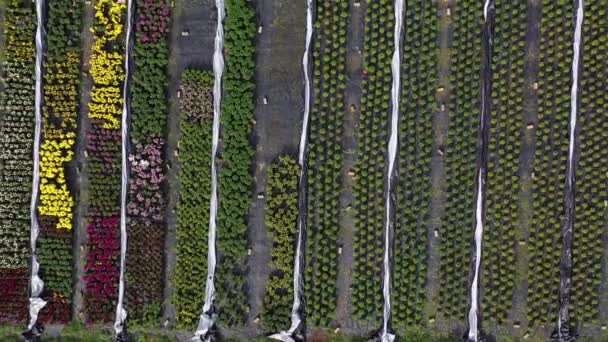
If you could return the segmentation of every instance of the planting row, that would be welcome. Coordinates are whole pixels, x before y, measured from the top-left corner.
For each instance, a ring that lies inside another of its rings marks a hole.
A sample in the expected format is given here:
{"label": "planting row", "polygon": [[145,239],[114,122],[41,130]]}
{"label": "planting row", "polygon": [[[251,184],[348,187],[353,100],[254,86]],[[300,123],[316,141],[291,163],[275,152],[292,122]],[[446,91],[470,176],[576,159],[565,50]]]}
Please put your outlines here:
{"label": "planting row", "polygon": [[441,310],[447,318],[465,318],[468,301],[469,275],[471,256],[470,242],[473,235],[473,213],[475,193],[475,174],[480,102],[480,95],[481,31],[481,25],[483,18],[483,2],[471,1],[460,1],[453,11],[453,41],[451,49],[449,120],[445,162],[447,189],[447,206],[441,228],[440,257],[440,298]]}
{"label": "planting row", "polygon": [[384,245],[385,199],[384,193],[385,175],[385,159],[391,96],[391,59],[394,48],[393,39],[394,17],[391,0],[380,0],[367,2],[365,25],[364,66],[367,74],[362,81],[361,111],[357,130],[358,150],[355,166],[354,192],[356,212],[355,216],[353,290],[353,309],[355,318],[376,323],[380,322],[382,310],[382,272]]}
{"label": "planting row", "polygon": [[32,150],[34,128],[35,102],[34,92],[35,86],[35,56],[34,35],[36,24],[36,15],[33,3],[16,0],[4,1],[4,18],[1,38],[5,44],[1,55],[2,71],[0,75],[0,229],[0,322],[24,322],[27,316],[29,271],[28,270],[30,230],[30,218],[29,211],[33,165]]}
{"label": "planting row", "polygon": [[211,183],[211,158],[213,107],[213,76],[208,72],[189,70],[182,74],[179,90],[180,116],[180,136],[178,148],[180,195],[177,211],[176,267],[173,279],[174,292],[172,301],[175,306],[177,328],[192,330],[196,325],[203,304],[205,291],[204,280],[207,275],[208,230]]}
{"label": "planting row", "polygon": [[261,316],[261,322],[264,328],[275,332],[288,326],[291,312],[293,297],[293,272],[294,250],[296,235],[296,223],[298,212],[298,179],[300,168],[295,159],[289,156],[282,156],[269,167],[266,188],[265,223],[269,230],[269,238],[272,242],[272,260],[270,277],[266,285],[266,291],[263,304],[264,309]]}
{"label": "planting row", "polygon": [[397,207],[395,223],[394,268],[392,295],[394,299],[393,324],[399,328],[421,323],[425,300],[427,253],[427,228],[429,221],[430,195],[430,170],[433,134],[432,135],[433,114],[437,108],[435,97],[438,61],[437,54],[438,20],[436,5],[429,0],[418,0],[409,2],[405,17],[404,26],[405,30],[401,74],[402,83],[400,107],[399,162],[396,190]]}
{"label": "planting row", "polygon": [[245,266],[247,254],[247,224],[246,219],[251,200],[251,190],[252,178],[250,172],[253,153],[249,138],[252,129],[254,78],[255,65],[254,60],[255,51],[254,38],[256,30],[255,23],[255,12],[250,1],[244,0],[226,0],[225,39],[225,70],[223,80],[223,89],[221,122],[222,132],[221,140],[222,146],[218,174],[219,207],[217,219],[217,254],[218,259],[216,285],[218,291],[215,303],[219,310],[220,323],[224,326],[231,326],[243,324],[248,310],[247,299],[247,291],[245,280],[247,271]]}
{"label": "planting row", "polygon": [[71,0],[61,0],[48,3],[47,22],[47,51],[44,63],[44,105],[42,109],[43,125],[40,164],[40,184],[39,221],[41,234],[38,239],[38,251],[41,268],[41,276],[44,281],[48,303],[40,313],[40,321],[47,323],[67,323],[71,316],[72,284],[72,233],[74,202],[74,179],[70,176],[74,169],[74,147],[76,139],[79,101],[81,9],[80,3],[75,6]]}
{"label": "planting row", "polygon": [[168,37],[170,26],[170,8],[166,0],[136,0],[135,37],[133,57],[135,63],[132,75],[131,89],[131,123],[130,127],[131,149],[129,156],[130,169],[127,214],[128,219],[127,232],[128,239],[126,265],[126,299],[131,324],[135,323],[156,326],[160,319],[163,296],[163,263],[165,232],[165,200],[162,188],[165,180],[166,166],[164,155],[165,141],[165,127],[168,108],[166,93],[168,56],[169,52]]}
{"label": "planting row", "polygon": [[538,84],[538,124],[536,132],[536,145],[533,180],[533,221],[530,234],[529,245],[530,261],[528,275],[528,299],[527,316],[531,325],[543,325],[557,316],[557,303],[559,283],[559,263],[561,252],[561,228],[564,212],[564,196],[569,139],[568,130],[570,107],[571,68],[572,58],[572,42],[574,30],[574,10],[571,2],[563,1],[543,1],[540,30],[540,54]]}
{"label": "planting row", "polygon": [[89,206],[87,216],[88,241],[86,245],[87,254],[84,301],[85,312],[89,321],[96,322],[112,321],[118,294],[120,247],[120,209],[119,205],[121,161],[121,139],[120,122],[123,104],[122,87],[125,79],[124,62],[124,16],[126,7],[125,3],[111,0],[99,0],[94,3],[95,9],[95,17],[92,29],[94,40],[90,64],[90,72],[93,83],[91,94],[91,100],[88,105],[90,125],[87,135],[86,158],[89,176]]}
{"label": "planting row", "polygon": [[608,2],[587,2],[585,6],[585,18],[582,29],[583,41],[581,61],[583,65],[580,75],[579,90],[580,105],[579,114],[579,124],[580,158],[578,162],[575,204],[575,229],[573,243],[573,254],[574,260],[572,298],[574,319],[587,325],[606,321],[599,316],[600,312],[602,268],[603,238],[606,231],[606,226],[608,190],[606,168],[608,145],[606,134],[608,127],[606,116],[608,112],[608,99],[605,91],[608,87],[608,62],[606,58],[608,51]]}
{"label": "planting row", "polygon": [[527,6],[525,2],[497,2],[495,10],[495,23],[494,46],[491,65],[492,75],[492,102],[490,132],[488,151],[487,191],[486,195],[487,207],[486,224],[484,233],[482,279],[483,287],[482,298],[484,319],[495,321],[499,323],[503,322],[512,305],[512,299],[515,275],[515,257],[516,231],[519,224],[518,206],[519,202],[519,156],[521,148],[521,130],[523,126],[523,92],[525,51],[524,46],[526,27]]}
{"label": "planting row", "polygon": [[346,54],[346,43],[349,2],[345,0],[319,2],[316,10],[315,29],[316,33],[313,50],[314,64],[312,82],[312,107],[310,120],[308,187],[308,216],[306,246],[305,288],[306,298],[306,314],[309,324],[319,326],[328,326],[335,314],[336,300],[336,287],[338,250],[337,239],[339,228],[339,198],[341,186],[342,150],[342,141],[345,106],[344,93],[346,86],[345,74]]}

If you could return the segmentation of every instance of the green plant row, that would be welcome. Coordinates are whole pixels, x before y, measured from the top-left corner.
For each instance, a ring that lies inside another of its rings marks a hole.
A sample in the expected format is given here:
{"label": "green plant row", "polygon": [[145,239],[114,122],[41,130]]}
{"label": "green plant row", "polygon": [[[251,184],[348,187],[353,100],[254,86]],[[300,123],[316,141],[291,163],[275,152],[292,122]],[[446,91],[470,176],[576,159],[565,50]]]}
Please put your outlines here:
{"label": "green plant row", "polygon": [[209,71],[188,70],[183,73],[179,89],[180,95],[180,135],[178,148],[180,196],[177,211],[176,269],[172,280],[174,289],[172,301],[175,306],[176,326],[180,329],[191,330],[196,327],[204,300],[204,281],[207,275],[208,231],[211,184],[211,155],[213,108],[213,77]]}
{"label": "green plant row", "polygon": [[298,184],[300,167],[293,157],[287,155],[280,157],[269,166],[268,173],[266,191],[265,223],[269,231],[269,237],[272,242],[272,260],[270,278],[266,285],[266,292],[263,302],[263,309],[261,317],[261,322],[265,329],[276,332],[289,325],[293,298],[293,267],[295,242],[297,234],[298,200]]}
{"label": "green plant row", "polygon": [[255,11],[250,0],[226,0],[225,39],[225,67],[223,81],[223,90],[221,123],[222,129],[222,150],[219,162],[219,207],[217,221],[217,241],[218,263],[216,286],[218,290],[216,304],[218,308],[220,325],[233,326],[243,324],[246,318],[248,298],[245,280],[247,249],[247,216],[251,200],[251,190],[252,178],[250,173],[253,154],[250,139],[253,118],[254,92],[255,51],[254,38],[256,30],[255,21]]}
{"label": "green plant row", "polygon": [[441,236],[440,247],[440,299],[441,311],[446,318],[461,318],[466,317],[469,287],[469,273],[471,262],[471,251],[470,244],[473,237],[473,222],[475,195],[475,181],[480,100],[480,71],[482,38],[481,31],[483,20],[483,3],[476,1],[459,1],[452,11],[453,29],[454,29],[452,46],[450,50],[450,90],[448,136],[445,151],[445,162],[447,189],[447,205],[440,232]]}
{"label": "green plant row", "polygon": [[5,16],[2,27],[2,37],[4,44],[0,57],[0,158],[0,322],[24,323],[27,315],[29,243],[30,239],[29,208],[31,192],[32,170],[32,149],[34,128],[35,102],[34,96],[35,84],[35,56],[34,35],[36,27],[36,15],[33,3],[26,1],[8,0],[3,2]]}
{"label": "green plant row", "polygon": [[310,119],[308,186],[308,214],[306,248],[305,287],[307,323],[311,326],[328,326],[335,316],[338,249],[337,240],[339,228],[339,196],[341,188],[342,148],[343,125],[345,108],[344,93],[346,86],[345,66],[346,62],[346,43],[349,2],[344,0],[318,2],[316,10],[315,29],[316,33],[313,50],[312,108]]}
{"label": "green plant row", "polygon": [[525,51],[524,47],[526,28],[527,6],[526,2],[500,2],[495,5],[495,28],[492,61],[492,100],[488,165],[486,198],[487,210],[483,244],[482,291],[483,314],[485,320],[501,323],[505,320],[512,305],[513,288],[515,283],[515,256],[516,232],[519,222],[519,156],[521,148],[521,131],[524,125],[522,113],[523,107]]}
{"label": "green plant row", "polygon": [[528,275],[528,303],[527,314],[530,325],[541,326],[553,321],[557,316],[559,292],[559,264],[562,246],[560,237],[564,213],[564,197],[569,138],[570,91],[571,83],[572,43],[574,31],[574,10],[573,3],[566,1],[543,1],[540,26],[540,54],[538,82],[538,124],[536,132],[536,143],[533,184],[533,219],[529,242],[529,251],[530,261]]}
{"label": "green plant row", "polygon": [[601,324],[600,307],[602,254],[606,247],[602,245],[602,237],[606,230],[608,209],[604,201],[608,199],[606,153],[608,146],[606,135],[608,131],[608,121],[605,116],[608,111],[608,99],[605,91],[608,87],[608,61],[605,57],[608,52],[608,4],[604,2],[585,3],[585,18],[583,22],[583,31],[582,62],[584,66],[579,76],[579,121],[580,157],[577,171],[576,186],[573,252],[574,259],[572,301],[574,308],[572,312],[573,319],[587,326]]}
{"label": "green plant row", "polygon": [[363,47],[364,67],[367,72],[362,81],[361,111],[357,133],[358,147],[354,178],[355,218],[353,288],[353,303],[354,317],[377,324],[382,316],[382,278],[384,243],[385,197],[384,193],[385,179],[385,158],[387,151],[387,138],[389,126],[392,81],[391,64],[393,45],[394,18],[392,1],[388,0],[368,1],[365,19],[365,43]]}
{"label": "green plant row", "polygon": [[421,323],[425,300],[427,253],[427,228],[429,220],[430,196],[431,187],[430,176],[433,136],[432,130],[433,114],[437,107],[434,95],[437,85],[438,59],[438,20],[436,4],[429,0],[417,0],[409,3],[404,20],[405,34],[401,70],[402,83],[400,105],[399,158],[399,170],[396,181],[397,205],[395,220],[394,269],[392,295],[394,299],[393,314],[393,324],[397,327],[408,329],[413,325]]}

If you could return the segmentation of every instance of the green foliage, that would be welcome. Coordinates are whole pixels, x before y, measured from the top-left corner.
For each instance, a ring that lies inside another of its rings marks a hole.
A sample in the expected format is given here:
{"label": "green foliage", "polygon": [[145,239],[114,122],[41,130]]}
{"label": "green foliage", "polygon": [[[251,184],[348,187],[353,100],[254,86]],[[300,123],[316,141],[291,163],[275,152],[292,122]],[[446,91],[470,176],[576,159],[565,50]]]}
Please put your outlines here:
{"label": "green foliage", "polygon": [[469,272],[462,270],[468,270],[471,258],[470,242],[473,236],[473,220],[475,192],[475,176],[478,130],[478,117],[480,105],[480,85],[481,27],[483,12],[483,4],[473,1],[466,1],[455,7],[453,12],[454,38],[451,51],[450,83],[449,122],[445,162],[447,186],[447,207],[441,228],[440,257],[440,300],[441,310],[446,317],[459,319],[466,316],[466,310],[468,302]]}
{"label": "green foliage", "polygon": [[564,101],[559,99],[570,91],[571,81],[572,43],[574,28],[574,10],[572,2],[543,2],[540,26],[540,55],[538,81],[538,125],[536,131],[536,146],[534,168],[535,179],[533,185],[533,218],[528,247],[530,258],[528,273],[528,298],[527,317],[531,326],[541,326],[553,321],[557,317],[559,289],[559,264],[561,253],[560,235],[564,209],[565,180],[569,140],[568,135],[568,126],[570,109],[569,100]]}
{"label": "green foliage", "polygon": [[525,49],[521,43],[525,41],[527,6],[525,2],[504,2],[496,6],[496,22],[492,63],[492,104],[489,147],[488,145],[489,158],[487,178],[487,209],[483,256],[484,262],[482,273],[483,290],[481,294],[484,305],[483,315],[485,320],[501,323],[505,320],[512,305],[513,288],[515,283],[515,258],[516,230],[520,222],[518,213],[519,193],[518,161],[521,148],[521,132],[523,124],[522,110],[523,106]]}
{"label": "green foliage", "polygon": [[[394,50],[393,40],[394,20],[386,20],[393,16],[392,1],[387,0],[368,1],[368,6],[371,10],[366,11],[365,39],[364,52],[365,64],[364,68],[368,70],[367,76],[363,78],[361,108],[358,131],[358,151],[355,165],[354,192],[355,201],[354,272],[366,276],[354,276],[353,281],[353,295],[360,300],[353,300],[355,318],[378,324],[382,316],[382,267],[384,247],[385,199],[385,158],[387,151],[387,141],[390,112],[385,105],[390,104],[390,96],[379,96],[379,94],[390,94],[392,82],[390,61],[393,54],[385,52]],[[361,300],[366,297],[372,300]]]}
{"label": "green foliage", "polygon": [[224,94],[222,100],[221,124],[222,128],[222,150],[220,158],[218,175],[220,196],[217,223],[217,241],[218,263],[216,285],[219,290],[216,302],[221,326],[234,326],[244,323],[247,309],[247,292],[245,284],[245,261],[247,253],[247,225],[246,218],[250,204],[252,178],[250,172],[253,153],[250,142],[253,114],[253,98],[254,82],[253,78],[255,69],[254,58],[255,53],[254,38],[256,30],[255,21],[255,12],[250,2],[246,0],[227,0],[226,5],[225,36],[225,69],[223,81]]}
{"label": "green foliage", "polygon": [[393,314],[393,324],[409,332],[412,325],[421,323],[425,300],[427,249],[427,231],[431,195],[430,170],[433,136],[432,130],[433,114],[437,106],[433,94],[436,88],[436,77],[438,62],[437,54],[438,20],[434,4],[429,1],[414,1],[407,5],[409,9],[405,14],[405,25],[407,33],[404,37],[404,46],[401,70],[402,84],[400,110],[399,156],[398,177],[396,183],[397,203],[395,228],[394,269],[392,295],[394,299]]}
{"label": "green foliage", "polygon": [[[346,56],[346,31],[349,1],[339,0],[332,2],[324,1],[319,3],[316,9],[315,31],[316,35],[313,51],[313,58],[315,65],[313,69],[312,92],[313,103],[310,118],[308,185],[308,214],[306,247],[305,288],[307,304],[306,309],[307,323],[311,326],[328,326],[335,315],[337,266],[338,251],[337,238],[339,227],[339,197],[341,185],[342,151],[342,138],[345,106],[344,93],[346,86],[345,74]],[[333,22],[332,18],[342,18]]]}
{"label": "green foliage", "polygon": [[[204,280],[207,275],[207,244],[211,182],[211,163],[212,121],[208,119],[203,121],[190,121],[191,114],[186,112],[180,112],[180,125],[181,135],[178,146],[180,197],[177,209],[177,232],[176,253],[177,259],[173,283],[175,290],[173,297],[173,301],[176,311],[176,322],[178,328],[192,330],[196,325],[204,300]],[[207,90],[213,87],[213,79],[209,72],[186,70],[182,76],[181,91],[197,91],[208,96],[198,96],[202,108],[212,108],[213,98]],[[206,117],[211,117],[205,112]]]}
{"label": "green foliage", "polygon": [[[606,323],[600,321],[600,292],[602,256],[602,236],[606,231],[606,218],[608,214],[604,201],[608,198],[608,189],[606,185],[606,160],[604,151],[608,150],[608,140],[606,136],[608,125],[606,118],[608,111],[608,99],[605,91],[608,87],[608,61],[605,57],[608,22],[608,5],[599,3],[585,3],[585,18],[583,22],[582,59],[584,67],[580,74],[579,93],[580,105],[579,118],[580,157],[577,171],[573,244],[573,278],[572,301],[574,308],[571,312],[571,317],[586,327]],[[608,341],[608,336],[604,336],[604,341]]]}
{"label": "green foliage", "polygon": [[269,236],[273,244],[272,253],[272,264],[270,278],[266,286],[266,293],[264,297],[264,309],[261,316],[261,323],[268,331],[277,331],[288,326],[293,297],[293,276],[294,248],[297,231],[298,199],[298,177],[300,168],[295,159],[289,156],[282,156],[269,167],[266,189],[265,223],[269,231]]}

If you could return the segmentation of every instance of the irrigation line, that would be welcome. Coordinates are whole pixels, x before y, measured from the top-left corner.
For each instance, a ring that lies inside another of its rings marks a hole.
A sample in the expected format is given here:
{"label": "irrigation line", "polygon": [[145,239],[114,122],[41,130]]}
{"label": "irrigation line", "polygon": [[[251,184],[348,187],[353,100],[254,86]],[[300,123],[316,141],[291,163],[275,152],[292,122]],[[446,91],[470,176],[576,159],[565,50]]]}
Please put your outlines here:
{"label": "irrigation line", "polygon": [[225,7],[224,0],[215,0],[217,11],[217,22],[216,33],[214,43],[213,68],[214,75],[213,104],[214,115],[213,118],[213,129],[211,159],[211,190],[209,223],[208,240],[208,265],[205,294],[205,300],[197,329],[192,340],[201,341],[211,341],[214,337],[212,331],[215,323],[216,315],[213,304],[215,296],[215,287],[214,283],[216,263],[216,221],[218,201],[217,200],[217,180],[216,157],[218,148],[220,124],[222,88],[222,77],[224,66],[223,50],[224,46],[224,36],[223,23],[225,15]]}
{"label": "irrigation line", "polygon": [[306,0],[307,15],[306,30],[306,42],[305,49],[302,60],[302,64],[305,82],[304,86],[305,92],[304,104],[303,123],[300,141],[298,162],[300,166],[298,201],[297,238],[296,250],[294,262],[294,271],[293,288],[294,296],[291,314],[291,324],[289,330],[271,335],[269,338],[287,342],[295,342],[303,339],[301,328],[302,328],[303,316],[302,318],[304,291],[302,271],[304,260],[303,256],[304,246],[304,240],[307,228],[306,222],[307,220],[307,168],[308,148],[307,144],[311,94],[310,79],[309,60],[312,38],[314,30],[313,21],[313,14],[314,8],[313,0]]}
{"label": "irrigation line", "polygon": [[121,122],[121,186],[120,209],[120,271],[118,301],[116,308],[116,314],[114,326],[115,334],[115,338],[120,341],[124,339],[124,327],[127,316],[127,312],[124,307],[125,265],[127,245],[126,216],[126,207],[128,184],[128,157],[129,131],[128,127],[129,113],[129,91],[131,38],[132,34],[133,4],[132,0],[127,0],[127,31],[125,39],[125,59],[124,63],[125,69],[125,77],[123,85],[123,104]]}
{"label": "irrigation line", "polygon": [[576,169],[574,152],[575,152],[577,116],[578,108],[578,73],[579,69],[581,33],[584,16],[584,4],[583,0],[578,0],[578,4],[576,12],[576,23],[573,44],[572,78],[571,95],[571,108],[569,126],[569,143],[567,173],[565,188],[565,223],[562,230],[562,253],[560,261],[560,283],[559,312],[557,322],[557,338],[561,341],[570,341],[573,337],[568,326],[569,316],[568,306],[569,306],[572,281],[572,248],[573,230],[575,186],[575,175]]}
{"label": "irrigation line", "polygon": [[487,174],[490,114],[491,98],[491,69],[493,38],[494,14],[495,9],[493,0],[485,0],[484,7],[484,21],[482,39],[484,53],[483,54],[481,94],[481,108],[479,118],[479,133],[478,152],[476,178],[477,189],[476,196],[474,241],[475,245],[473,259],[474,264],[473,277],[470,291],[471,297],[470,309],[468,315],[468,322],[469,328],[467,336],[468,341],[476,342],[479,341],[479,315],[478,311],[479,305],[479,286],[480,270],[482,255],[482,247],[485,216],[485,198]]}
{"label": "irrigation line", "polygon": [[35,86],[35,126],[33,152],[33,168],[32,191],[30,207],[31,233],[30,231],[31,254],[31,272],[30,285],[29,314],[28,333],[39,336],[41,332],[33,329],[37,322],[39,312],[47,303],[44,299],[40,298],[44,288],[44,283],[38,274],[40,266],[36,252],[36,245],[39,233],[39,226],[37,218],[40,176],[39,174],[40,166],[40,153],[43,97],[42,96],[42,90],[44,39],[46,36],[46,32],[44,28],[44,20],[45,0],[36,0],[37,27],[35,41],[36,45]]}

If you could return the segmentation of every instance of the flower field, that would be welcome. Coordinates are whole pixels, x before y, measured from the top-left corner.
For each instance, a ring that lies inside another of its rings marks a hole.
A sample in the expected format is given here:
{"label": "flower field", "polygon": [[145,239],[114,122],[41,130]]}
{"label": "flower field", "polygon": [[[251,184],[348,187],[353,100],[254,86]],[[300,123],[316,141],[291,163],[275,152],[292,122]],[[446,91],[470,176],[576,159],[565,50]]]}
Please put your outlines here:
{"label": "flower field", "polygon": [[91,126],[87,136],[88,141],[86,149],[88,155],[89,181],[89,195],[87,257],[85,281],[84,305],[87,319],[92,322],[108,322],[113,320],[114,308],[118,293],[120,246],[120,209],[119,205],[120,183],[120,122],[123,100],[121,90],[125,79],[123,42],[124,38],[124,20],[125,4],[109,0],[100,0],[95,3],[95,20],[92,30],[94,34],[93,53],[91,59],[91,75],[93,82],[91,93],[91,101],[88,106]]}
{"label": "flower field", "polygon": [[72,281],[71,277],[73,260],[72,256],[73,214],[75,204],[73,182],[68,174],[74,159],[74,150],[78,125],[77,120],[79,102],[81,6],[74,6],[73,1],[65,0],[50,3],[48,9],[47,36],[48,44],[45,64],[43,124],[40,171],[41,176],[39,214],[41,234],[39,238],[39,256],[42,267],[41,271],[50,300],[40,313],[42,321],[46,323],[68,323],[71,317]]}
{"label": "flower field", "polygon": [[2,63],[0,105],[0,199],[0,322],[24,323],[27,316],[28,283],[29,275],[28,267],[30,230],[29,225],[29,208],[33,161],[31,157],[34,128],[35,47],[33,38],[36,24],[35,5],[16,0],[5,1],[5,15],[2,30],[6,44],[0,57]]}
{"label": "flower field", "polygon": [[[183,340],[193,335],[201,318],[208,280],[216,286],[209,318],[220,340],[255,341],[271,334],[307,335],[307,340],[355,341],[387,332],[404,341],[519,341],[544,342],[558,330],[579,335],[578,341],[604,341],[608,323],[608,173],[608,98],[608,1],[585,2],[579,11],[578,0],[506,1],[405,1],[403,14],[392,0],[322,0],[306,3],[271,0],[224,0],[223,70],[213,55],[222,45],[207,28],[216,26],[221,1],[175,0],[134,0],[132,13],[124,0],[47,0],[39,13],[31,0],[3,0],[0,9],[0,342],[6,329],[25,329],[32,294],[31,219],[35,113],[42,112],[39,201],[33,203],[41,231],[35,243],[44,287],[40,297],[47,301],[38,318],[43,340],[56,333],[66,340],[76,327],[111,330],[119,300],[121,257],[125,257],[124,304],[127,316],[126,330],[132,340]],[[391,185],[386,184],[392,103],[399,96],[395,170]],[[209,241],[213,159],[218,170],[216,241]],[[212,155],[215,85],[221,90],[219,143],[215,160]],[[37,75],[35,36],[38,14],[43,19],[43,67]],[[304,98],[307,92],[300,62],[308,62],[311,72],[310,108]],[[208,274],[209,243],[216,243],[215,277]],[[478,199],[476,175],[482,174],[487,156],[487,180]],[[122,114],[127,103],[128,142],[122,146]],[[127,202],[121,202],[121,172],[128,173]],[[36,77],[42,76],[43,101],[36,107]],[[307,139],[299,140],[306,110],[310,110]],[[126,236],[121,236],[121,205],[127,205]],[[313,29],[309,60],[302,56],[309,31]],[[295,255],[302,255],[301,274],[294,274]],[[574,191],[570,194],[567,170],[574,170]],[[568,232],[570,201],[573,205],[573,233]],[[384,254],[389,258],[390,279],[385,275]],[[386,221],[386,199],[395,204]],[[396,48],[394,33],[401,26],[402,35]],[[135,32],[127,45],[128,22]],[[581,18],[580,56],[576,48]],[[306,220],[303,231],[298,231],[298,218]],[[121,255],[121,241],[127,238],[126,252]],[[294,159],[297,150],[308,160]],[[401,59],[391,60],[395,47]],[[300,305],[292,317],[295,297]],[[221,85],[214,77],[222,69]],[[302,11],[312,8],[312,18]]]}
{"label": "flower field", "polygon": [[166,176],[165,150],[165,126],[168,109],[166,93],[168,53],[168,35],[170,27],[170,8],[167,1],[138,0],[136,4],[134,61],[135,65],[132,75],[131,96],[131,151],[129,155],[130,168],[127,213],[128,211],[126,281],[127,285],[126,297],[132,323],[156,326],[160,320],[163,297],[163,257],[165,234],[165,196],[163,189]]}
{"label": "flower field", "polygon": [[208,72],[189,70],[182,74],[180,88],[180,116],[181,136],[179,141],[178,158],[180,165],[179,179],[181,191],[178,208],[176,256],[177,262],[173,280],[175,291],[172,299],[176,309],[176,323],[179,328],[193,329],[198,321],[198,317],[204,301],[204,280],[207,272],[207,251],[210,193],[211,189],[211,154],[213,110],[213,76]]}
{"label": "flower field", "polygon": [[338,200],[340,189],[340,178],[342,162],[342,129],[345,107],[344,98],[345,82],[346,24],[348,1],[340,0],[334,2],[324,1],[319,3],[315,24],[316,37],[312,51],[314,63],[312,81],[312,108],[310,116],[308,187],[308,216],[306,244],[305,290],[307,300],[306,311],[311,325],[328,326],[335,314],[338,247],[337,238],[339,227],[339,207]]}

